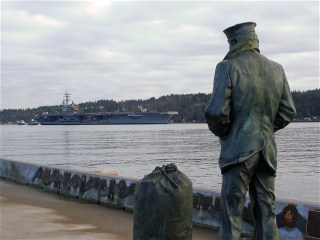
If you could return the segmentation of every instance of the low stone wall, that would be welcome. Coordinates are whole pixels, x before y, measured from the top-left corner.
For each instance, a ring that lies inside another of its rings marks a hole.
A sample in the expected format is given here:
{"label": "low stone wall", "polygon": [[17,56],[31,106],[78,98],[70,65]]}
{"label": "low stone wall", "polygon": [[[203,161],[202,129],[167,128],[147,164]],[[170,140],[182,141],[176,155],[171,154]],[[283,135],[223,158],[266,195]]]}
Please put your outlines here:
{"label": "low stone wall", "polygon": [[[132,211],[134,203],[134,192],[137,179],[133,179],[125,178],[92,172],[81,172],[68,169],[62,169],[54,167],[31,164],[8,160],[0,159],[0,177],[4,179],[36,187],[67,196],[93,202],[112,207],[120,208],[125,210]],[[313,204],[295,203],[287,201],[277,201],[276,206],[277,222],[279,229],[280,239],[293,239],[297,240],[301,239],[320,239],[320,234],[318,226],[320,226],[320,208],[319,203]],[[193,221],[195,225],[214,229],[218,229],[220,224],[220,193],[201,189],[193,188]],[[249,199],[246,199],[245,207],[243,217],[243,235],[251,235],[253,231],[253,218]]]}

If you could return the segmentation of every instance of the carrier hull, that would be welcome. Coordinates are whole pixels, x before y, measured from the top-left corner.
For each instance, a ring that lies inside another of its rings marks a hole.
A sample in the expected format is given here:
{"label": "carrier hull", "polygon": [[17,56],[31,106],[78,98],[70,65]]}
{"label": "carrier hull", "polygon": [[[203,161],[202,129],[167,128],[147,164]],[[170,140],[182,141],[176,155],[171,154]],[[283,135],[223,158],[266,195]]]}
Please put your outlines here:
{"label": "carrier hull", "polygon": [[37,121],[42,125],[106,125],[129,124],[167,124],[174,115],[179,114],[176,112],[156,112],[152,113],[121,113],[91,114],[76,114],[67,116],[63,115],[42,115],[37,118]]}

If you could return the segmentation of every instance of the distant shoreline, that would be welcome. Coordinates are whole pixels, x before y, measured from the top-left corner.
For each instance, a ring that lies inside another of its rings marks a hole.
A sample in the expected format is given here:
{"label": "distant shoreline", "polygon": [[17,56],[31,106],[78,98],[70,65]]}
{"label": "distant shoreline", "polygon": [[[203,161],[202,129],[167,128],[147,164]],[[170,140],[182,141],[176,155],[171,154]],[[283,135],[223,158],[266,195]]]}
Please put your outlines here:
{"label": "distant shoreline", "polygon": [[292,122],[299,123],[302,122],[300,123],[311,122],[320,122],[320,119],[316,119],[318,120],[293,120]]}
{"label": "distant shoreline", "polygon": [[[294,120],[290,123],[313,123],[317,122],[320,123],[320,118],[318,121],[318,119],[316,120]],[[169,125],[174,124],[206,124],[206,122],[170,122],[168,123]],[[142,124],[91,124],[94,125],[144,125]],[[0,126],[7,125],[18,125],[20,124],[12,123],[0,123]],[[22,125],[22,126],[26,126],[29,124],[24,124],[26,125]],[[150,124],[153,125],[159,125],[157,124]],[[67,125],[62,125],[65,126],[69,126]],[[78,125],[82,125],[84,124],[80,124]],[[42,124],[37,124],[40,125]],[[84,125],[87,126],[89,125]]]}

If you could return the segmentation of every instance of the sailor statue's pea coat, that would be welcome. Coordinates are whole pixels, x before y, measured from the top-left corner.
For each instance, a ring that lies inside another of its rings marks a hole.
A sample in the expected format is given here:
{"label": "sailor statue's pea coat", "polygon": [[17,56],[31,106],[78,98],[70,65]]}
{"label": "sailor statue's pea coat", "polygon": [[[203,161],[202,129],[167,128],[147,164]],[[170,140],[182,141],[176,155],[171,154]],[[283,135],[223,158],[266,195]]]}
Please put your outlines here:
{"label": "sailor statue's pea coat", "polygon": [[205,114],[209,128],[216,136],[220,137],[221,149],[219,160],[219,165],[222,172],[235,165],[239,164],[247,159],[257,151],[262,151],[264,159],[272,172],[276,173],[277,163],[277,152],[274,134],[277,130],[284,128],[295,117],[296,112],[285,73],[281,65],[265,57],[248,41],[242,44],[228,53],[224,60],[217,64],[215,72],[213,92],[211,100],[205,110]]}

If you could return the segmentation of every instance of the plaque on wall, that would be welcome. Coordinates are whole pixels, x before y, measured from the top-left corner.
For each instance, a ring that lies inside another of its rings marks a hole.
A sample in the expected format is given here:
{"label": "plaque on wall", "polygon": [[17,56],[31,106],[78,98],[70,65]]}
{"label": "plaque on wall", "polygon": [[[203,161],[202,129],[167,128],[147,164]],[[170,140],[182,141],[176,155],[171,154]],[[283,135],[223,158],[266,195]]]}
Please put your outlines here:
{"label": "plaque on wall", "polygon": [[320,227],[319,229],[320,223],[320,210],[309,210],[309,211],[306,230],[305,235],[305,240],[319,240],[320,238]]}

